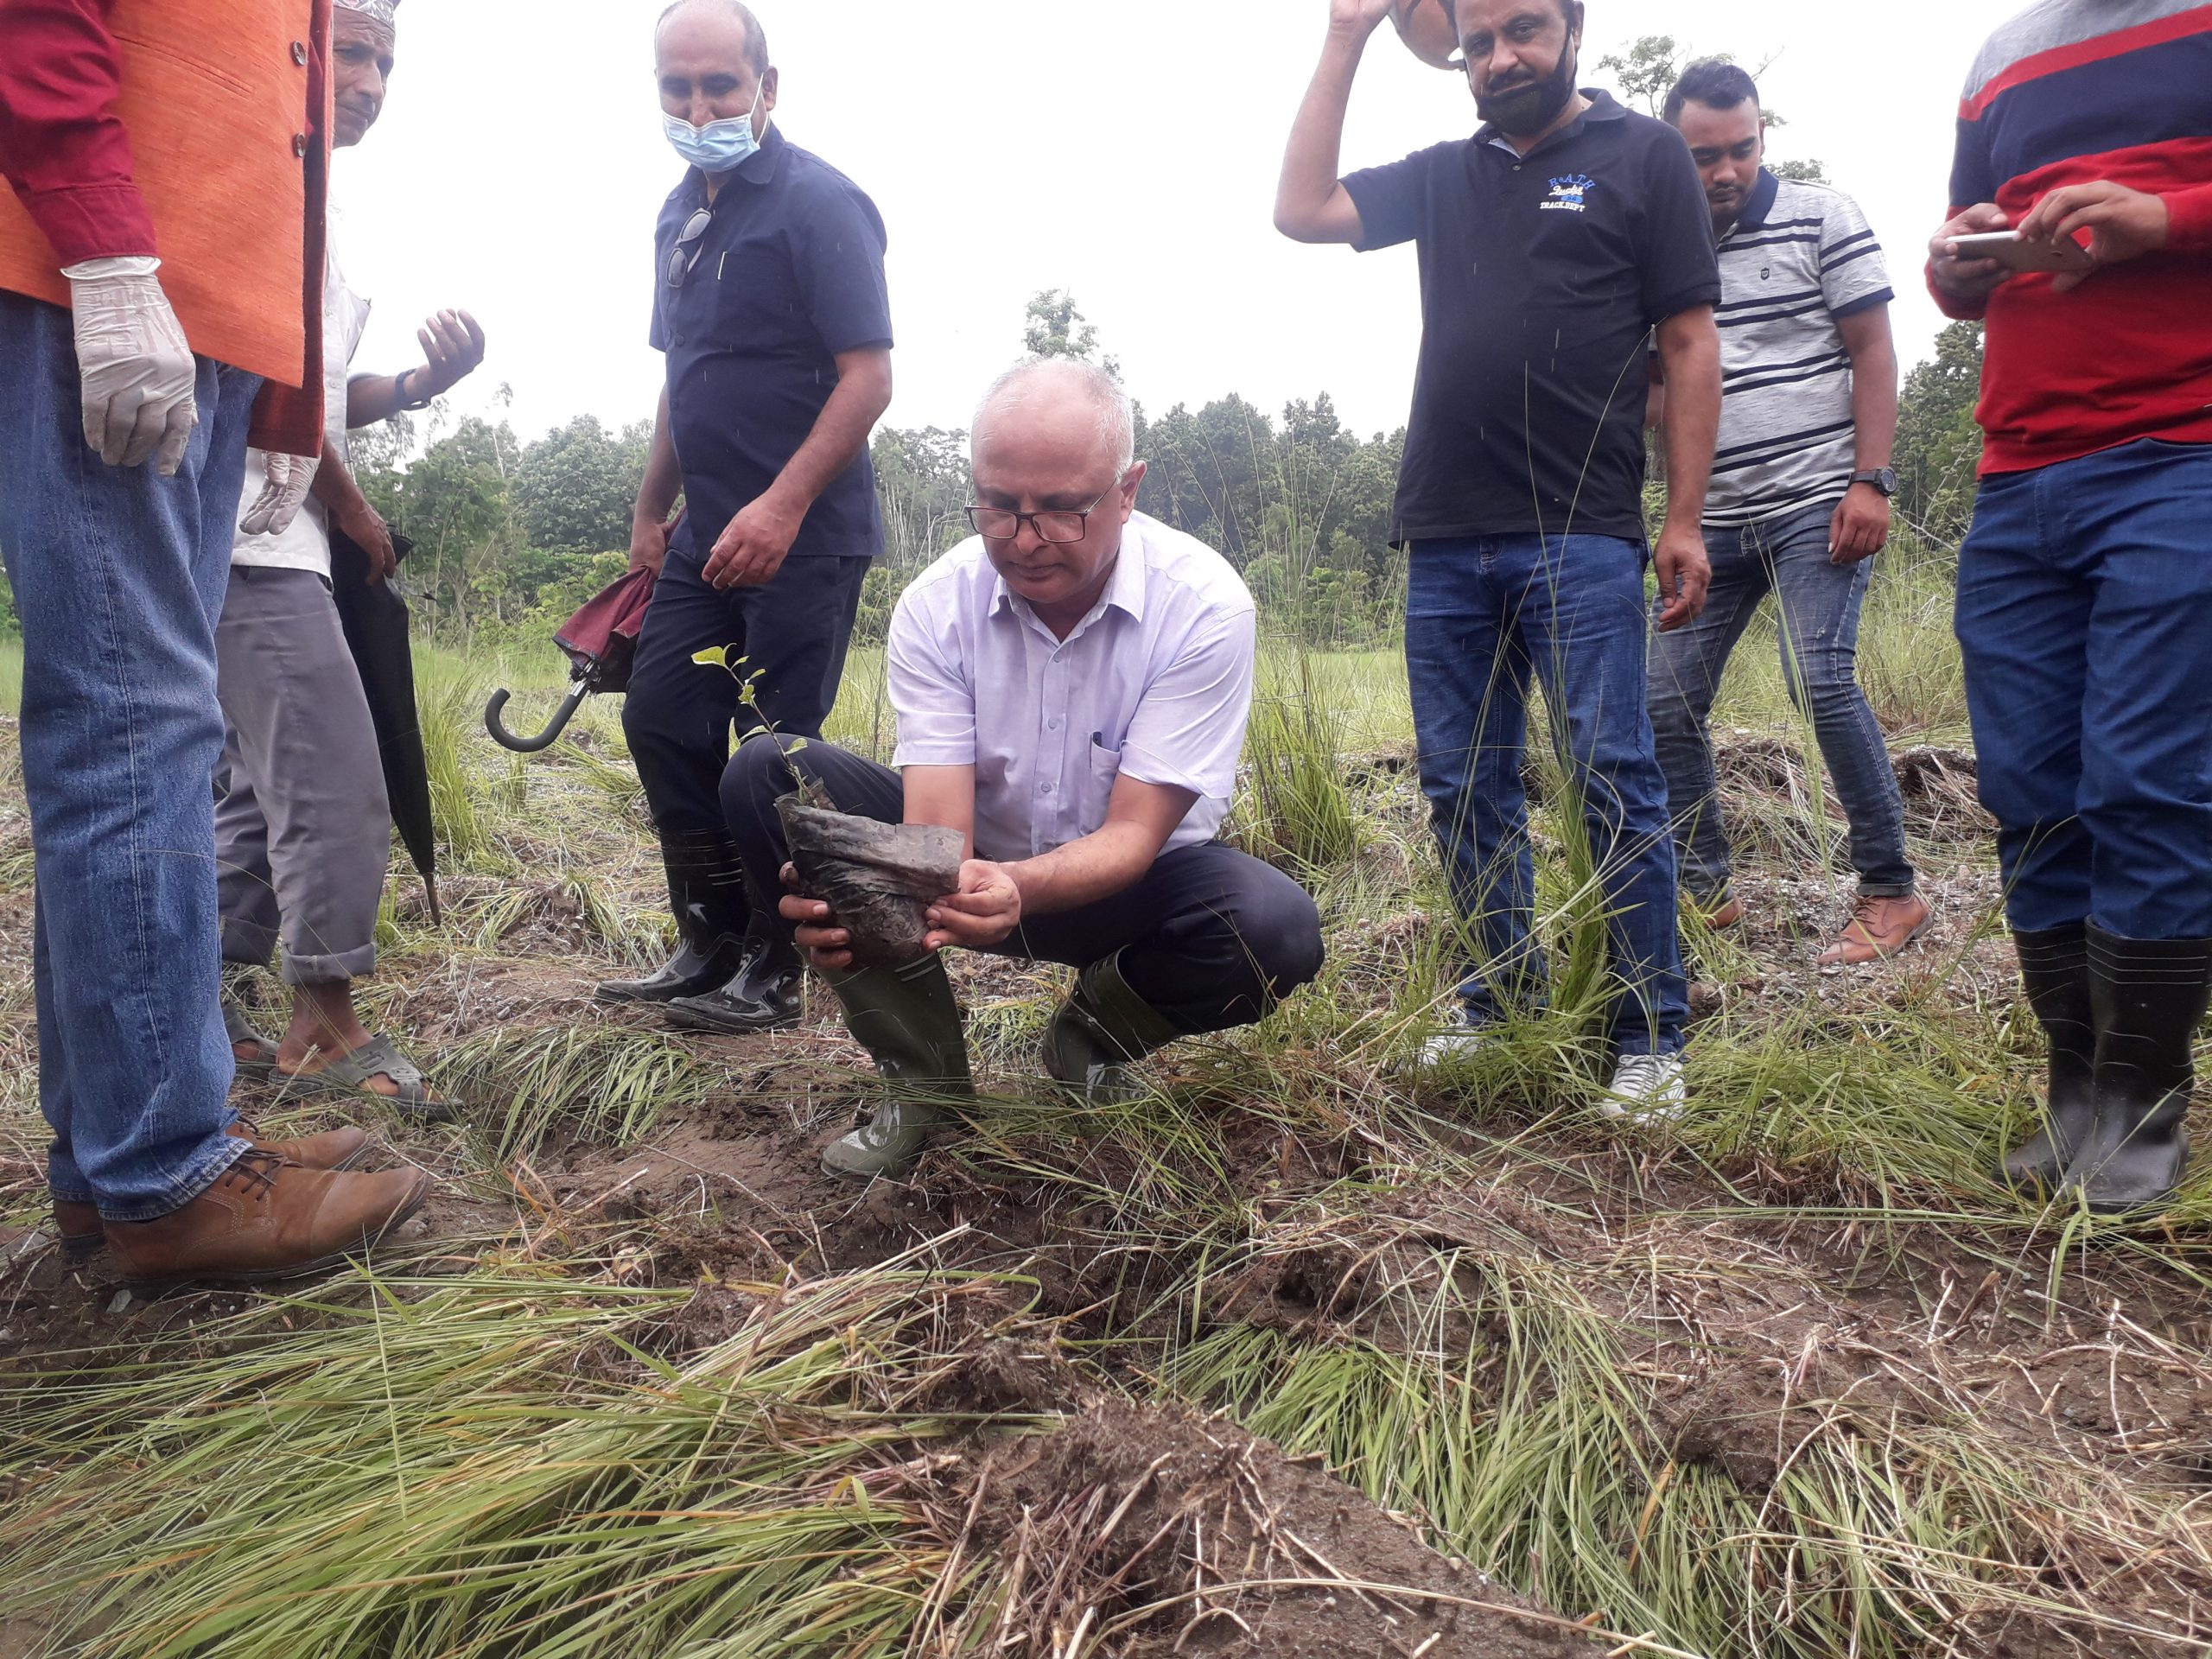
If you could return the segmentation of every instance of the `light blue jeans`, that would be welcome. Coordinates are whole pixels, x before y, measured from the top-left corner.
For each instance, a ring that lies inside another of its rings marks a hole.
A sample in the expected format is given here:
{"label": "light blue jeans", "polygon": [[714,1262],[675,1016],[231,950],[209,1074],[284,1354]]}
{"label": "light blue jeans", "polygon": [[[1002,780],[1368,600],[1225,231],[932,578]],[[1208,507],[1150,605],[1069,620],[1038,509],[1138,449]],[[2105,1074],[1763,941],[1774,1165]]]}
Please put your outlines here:
{"label": "light blue jeans", "polygon": [[181,1207],[223,1173],[245,1148],[225,1135],[233,1063],[221,1020],[212,782],[225,731],[217,702],[214,632],[226,583],[256,378],[201,359],[196,388],[200,421],[177,475],[105,465],[85,442],[72,319],[65,309],[0,292],[0,546],[22,627],[24,661],[20,741],[36,866],[35,982],[41,1108],[53,1130],[48,1176],[56,1199],[94,1204],[109,1221],[148,1221]]}
{"label": "light blue jeans", "polygon": [[1701,902],[1714,903],[1728,890],[1732,872],[1728,839],[1720,813],[1707,721],[1728,658],[1767,593],[1777,595],[1784,682],[1796,705],[1808,716],[1849,828],[1849,852],[1862,895],[1900,898],[1915,891],[1916,876],[1906,849],[1902,799],[1880,728],[1856,677],[1856,644],[1872,560],[1838,566],[1829,555],[1834,500],[1739,527],[1705,527],[1713,574],[1706,607],[1698,620],[1673,632],[1656,636],[1650,658],[1649,705],[1671,805],[1682,886]]}

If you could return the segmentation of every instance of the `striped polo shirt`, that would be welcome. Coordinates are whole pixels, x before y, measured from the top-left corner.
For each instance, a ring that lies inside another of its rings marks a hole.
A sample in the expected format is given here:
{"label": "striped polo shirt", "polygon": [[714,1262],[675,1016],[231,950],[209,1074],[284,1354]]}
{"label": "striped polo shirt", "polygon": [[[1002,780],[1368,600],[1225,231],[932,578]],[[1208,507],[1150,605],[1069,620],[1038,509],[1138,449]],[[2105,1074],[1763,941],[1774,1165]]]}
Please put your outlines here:
{"label": "striped polo shirt", "polygon": [[1838,321],[1893,297],[1880,245],[1853,199],[1826,186],[1783,180],[1764,169],[1740,216],[1718,246],[1724,296],[1717,315],[1721,346],[1724,402],[1704,519],[1717,525],[1741,525],[1842,497],[1855,470],[1851,364]]}

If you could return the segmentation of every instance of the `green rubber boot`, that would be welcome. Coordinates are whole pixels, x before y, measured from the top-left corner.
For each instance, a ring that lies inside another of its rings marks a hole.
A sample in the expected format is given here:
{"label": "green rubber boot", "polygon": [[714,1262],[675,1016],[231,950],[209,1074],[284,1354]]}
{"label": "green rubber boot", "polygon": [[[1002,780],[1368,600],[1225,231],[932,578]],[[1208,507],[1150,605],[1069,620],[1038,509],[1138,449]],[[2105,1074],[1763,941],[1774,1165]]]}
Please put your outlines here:
{"label": "green rubber boot", "polygon": [[1187,1033],[1138,995],[1121,976],[1118,953],[1081,969],[1072,994],[1049,1021],[1043,1040],[1043,1062],[1047,1073],[1075,1092],[1088,1105],[1115,1103],[1136,1098],[1143,1091],[1128,1070],[1128,1065]]}
{"label": "green rubber boot", "polygon": [[825,1147],[821,1161],[825,1172],[861,1179],[902,1176],[934,1136],[958,1122],[960,1102],[973,1096],[961,1014],[940,957],[934,953],[899,969],[872,968],[825,976],[843,1009],[849,1031],[873,1058],[884,1083],[885,1099],[870,1122]]}

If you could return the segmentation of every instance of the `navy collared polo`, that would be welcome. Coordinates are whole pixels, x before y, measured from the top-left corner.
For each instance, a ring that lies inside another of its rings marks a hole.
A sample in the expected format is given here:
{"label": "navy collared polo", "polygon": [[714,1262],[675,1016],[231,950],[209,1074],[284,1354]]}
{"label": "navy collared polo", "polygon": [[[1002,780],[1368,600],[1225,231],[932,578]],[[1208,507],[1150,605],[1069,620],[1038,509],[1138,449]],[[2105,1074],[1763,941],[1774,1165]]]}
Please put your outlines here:
{"label": "navy collared polo", "polygon": [[[769,487],[811,432],[837,382],[836,355],[893,344],[884,264],[887,239],[883,221],[869,198],[836,169],[787,140],[771,124],[758,152],[725,179],[710,205],[702,173],[691,168],[663,206],[656,232],[652,344],[665,354],[671,434],[681,469],[694,556],[702,556],[732,517]],[[790,550],[793,556],[874,556],[883,537],[871,462],[866,449],[814,501]],[[681,284],[669,282],[671,259],[683,226],[701,207],[713,213]]]}
{"label": "navy collared polo", "polygon": [[1417,241],[1425,325],[1395,519],[1400,542],[1540,531],[1641,538],[1647,334],[1662,320],[1720,300],[1719,277],[1705,194],[1685,142],[1671,126],[1627,110],[1603,91],[1585,91],[1592,108],[1523,157],[1490,129],[1344,179],[1361,215],[1363,251]]}

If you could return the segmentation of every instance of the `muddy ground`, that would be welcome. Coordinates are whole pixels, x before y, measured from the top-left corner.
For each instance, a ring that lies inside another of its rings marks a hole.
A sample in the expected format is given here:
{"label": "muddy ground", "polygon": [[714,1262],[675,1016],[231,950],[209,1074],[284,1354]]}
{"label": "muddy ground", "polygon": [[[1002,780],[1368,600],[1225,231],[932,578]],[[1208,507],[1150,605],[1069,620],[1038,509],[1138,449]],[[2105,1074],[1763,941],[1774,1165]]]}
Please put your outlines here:
{"label": "muddy ground", "polygon": [[[443,1177],[409,1245],[425,1271],[463,1271],[483,1261],[600,1255],[619,1280],[694,1288],[647,1346],[693,1350],[739,1326],[762,1286],[873,1263],[933,1239],[946,1266],[1026,1275],[1056,1340],[1025,1351],[979,1348],[961,1374],[965,1409],[1065,1414],[1054,1433],[980,1436],[963,1458],[909,1470],[950,1538],[1018,1564],[1030,1652],[1049,1653],[1166,1598],[1175,1609],[1116,1633],[1114,1651],[1494,1658],[1638,1649],[1572,1631],[1585,1611],[1518,1595],[1439,1549],[1422,1517],[1392,1516],[1332,1473],[1217,1417],[1152,1401],[1143,1342],[1187,1311],[1172,1293],[1192,1274],[1197,1242],[1131,1234],[1109,1195],[1143,1175],[1112,1136],[1047,1158],[1017,1119],[931,1154],[911,1181],[857,1189],[819,1171],[817,1149],[865,1108],[864,1063],[817,993],[802,1030],[753,1039],[680,1039],[722,1083],[632,1146],[556,1140],[499,1164],[467,1126],[424,1126],[373,1113],[387,1149]],[[1627,1371],[1647,1382],[1660,1455],[1673,1465],[1716,1467],[1748,1494],[1770,1491],[1808,1440],[1841,1421],[1920,1424],[2057,1459],[2094,1478],[2168,1493],[2212,1484],[2212,1310],[2202,1242],[2055,1257],[2051,1229],[2031,1224],[1972,1231],[1907,1209],[1870,1217],[1851,1168],[1684,1157],[1662,1135],[1450,1103],[1452,1179],[1429,1179],[1402,1141],[1349,1111],[1335,1121],[1207,1095],[1249,1243],[1209,1287],[1208,1319],[1421,1355],[1465,1349],[1482,1332],[1408,1315],[1408,1307],[1492,1305],[1477,1286],[1440,1298],[1438,1278],[1497,1262],[1552,1274],[1621,1333]],[[1786,829],[1743,874],[1749,921],[1705,966],[1695,1004],[1706,1017],[1831,1009],[1840,1017],[1924,997],[2010,999],[2009,952],[1987,926],[1995,876],[1974,851],[1970,757],[1924,750],[1901,762],[1941,920],[1910,957],[1870,970],[1815,970],[1809,958],[1840,918],[1832,874],[1792,873]],[[100,1260],[72,1267],[52,1244],[24,1089],[0,1151],[0,1363],[15,1370],[75,1366],[236,1312],[245,1299],[221,1293],[133,1297]],[[550,889],[492,952],[417,953],[385,1017],[425,1052],[492,1026],[598,1022],[659,1030],[651,1011],[601,1008],[588,993],[608,967]],[[1958,1651],[2008,1655],[2204,1652],[2205,1588],[2117,1556],[2080,1596],[2137,1628],[2136,1635],[1989,1617],[1952,1632]],[[0,892],[0,955],[14,1065],[28,1064],[29,892]],[[1788,752],[1752,741],[1731,749],[1731,785],[1783,801],[1802,786]],[[958,971],[971,1007],[1037,994],[1038,977],[1003,964],[967,963]],[[240,1111],[286,1130],[336,1119],[328,1108],[290,1109],[242,1082]],[[1347,930],[1337,949],[1370,947],[1420,918],[1376,917]],[[1161,1071],[1205,1086],[1205,1058],[1174,1055]],[[623,878],[632,903],[656,902],[641,863]],[[21,815],[0,818],[6,854],[21,853]],[[1005,1067],[990,1084],[1018,1096],[1028,1082]],[[0,1656],[29,1639],[0,1626]]]}

